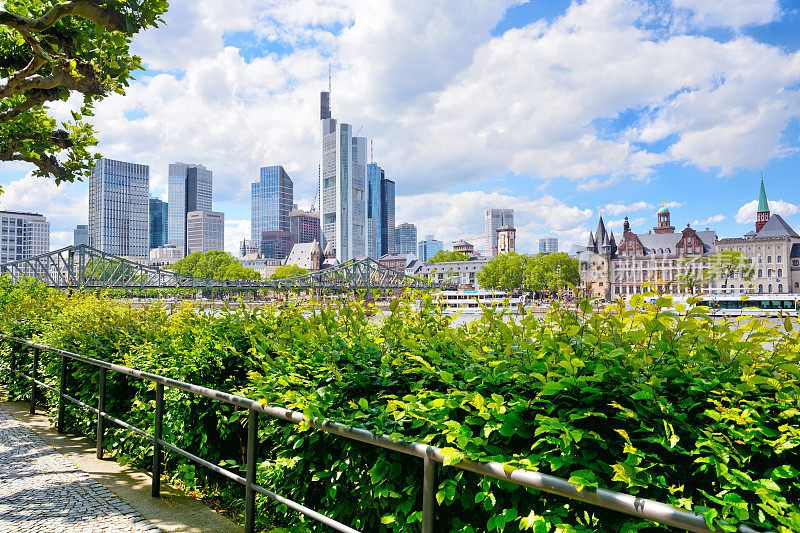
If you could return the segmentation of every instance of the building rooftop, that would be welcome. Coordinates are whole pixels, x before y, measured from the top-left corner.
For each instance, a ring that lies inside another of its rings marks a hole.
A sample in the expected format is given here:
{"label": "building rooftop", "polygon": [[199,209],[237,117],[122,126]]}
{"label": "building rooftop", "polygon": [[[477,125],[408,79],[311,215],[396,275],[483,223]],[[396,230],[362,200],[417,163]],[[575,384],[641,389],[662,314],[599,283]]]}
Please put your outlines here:
{"label": "building rooftop", "polygon": [[756,238],[790,237],[800,238],[800,237],[780,215],[773,214],[761,229],[756,235]]}

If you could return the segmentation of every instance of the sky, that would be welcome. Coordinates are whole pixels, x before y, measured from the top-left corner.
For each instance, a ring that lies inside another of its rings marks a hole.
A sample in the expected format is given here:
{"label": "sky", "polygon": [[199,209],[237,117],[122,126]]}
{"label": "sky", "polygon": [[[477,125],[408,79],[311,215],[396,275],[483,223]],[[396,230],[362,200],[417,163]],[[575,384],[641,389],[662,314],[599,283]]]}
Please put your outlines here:
{"label": "sky", "polygon": [[[239,240],[249,236],[249,186],[264,165],[282,165],[294,181],[295,203],[307,210],[315,198],[320,148],[319,91],[327,89],[329,64],[332,72],[332,114],[374,141],[374,159],[397,184],[397,222],[416,223],[420,240],[430,233],[446,243],[483,234],[483,210],[491,208],[514,208],[518,252],[536,252],[539,237],[556,236],[563,251],[573,244],[584,245],[601,212],[609,228],[619,234],[626,214],[635,232],[645,232],[656,224],[655,211],[665,202],[671,209],[673,226],[715,229],[720,237],[740,236],[753,228],[760,179],[763,174],[771,209],[800,230],[800,0],[437,0],[172,0],[164,25],[136,36],[132,47],[145,66],[123,96],[113,95],[98,105],[92,121],[98,131],[98,151],[106,157],[150,165],[151,195],[166,199],[168,163],[178,161],[204,164],[214,172],[214,209],[226,213],[226,250],[237,252]],[[51,249],[71,244],[73,226],[88,222],[88,186],[84,183],[55,186],[52,180],[31,177],[29,164],[2,162],[0,166],[0,208],[41,212],[51,221]],[[67,116],[73,100],[54,106],[56,116]]]}

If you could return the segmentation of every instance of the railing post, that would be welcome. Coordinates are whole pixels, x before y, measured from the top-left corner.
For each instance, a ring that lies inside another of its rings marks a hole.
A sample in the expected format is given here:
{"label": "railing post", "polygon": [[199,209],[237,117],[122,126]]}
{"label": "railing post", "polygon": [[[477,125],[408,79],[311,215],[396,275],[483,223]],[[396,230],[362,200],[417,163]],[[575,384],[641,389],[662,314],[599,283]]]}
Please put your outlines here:
{"label": "railing post", "polygon": [[40,348],[35,347],[33,351],[33,356],[31,389],[30,406],[30,414],[35,414],[36,400],[36,396],[37,390],[35,381],[38,377],[39,349]]}
{"label": "railing post", "polygon": [[102,414],[105,410],[105,399],[106,377],[106,368],[100,368],[98,401],[98,416],[96,430],[96,455],[97,459],[103,459],[103,455],[104,451],[103,447],[104,427],[104,419]]}
{"label": "railing post", "polygon": [[423,500],[422,533],[433,533],[434,529],[435,513],[436,477],[436,463],[427,456],[423,460],[423,468],[424,472],[423,483]]}
{"label": "railing post", "polygon": [[58,409],[57,426],[57,433],[64,433],[65,429],[65,402],[64,395],[66,394],[67,376],[67,368],[68,360],[66,356],[62,355],[61,358],[60,377],[59,388]]}
{"label": "railing post", "polygon": [[246,490],[245,523],[245,533],[253,533],[255,526],[255,492],[252,485],[256,483],[256,464],[258,433],[258,413],[250,407],[248,415],[247,459],[246,470]]}
{"label": "railing post", "polygon": [[156,406],[154,436],[152,474],[153,476],[151,488],[151,493],[152,497],[160,497],[160,483],[162,455],[162,447],[160,441],[162,437],[163,405],[164,385],[161,383],[156,383]]}

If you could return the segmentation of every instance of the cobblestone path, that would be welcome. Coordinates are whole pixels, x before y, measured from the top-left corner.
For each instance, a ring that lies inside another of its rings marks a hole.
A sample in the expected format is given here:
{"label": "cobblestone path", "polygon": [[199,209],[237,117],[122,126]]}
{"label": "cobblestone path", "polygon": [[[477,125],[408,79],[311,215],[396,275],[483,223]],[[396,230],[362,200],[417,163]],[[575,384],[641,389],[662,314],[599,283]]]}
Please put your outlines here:
{"label": "cobblestone path", "polygon": [[128,532],[159,531],[155,527],[130,506],[96,481],[18,421],[0,409],[0,532],[61,532],[65,533]]}

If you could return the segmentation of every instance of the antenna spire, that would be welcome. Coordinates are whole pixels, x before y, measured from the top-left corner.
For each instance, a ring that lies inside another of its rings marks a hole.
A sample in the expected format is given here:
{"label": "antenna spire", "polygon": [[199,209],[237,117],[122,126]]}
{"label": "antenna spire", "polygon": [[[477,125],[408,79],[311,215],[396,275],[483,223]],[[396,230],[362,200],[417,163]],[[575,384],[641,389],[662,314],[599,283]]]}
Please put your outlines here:
{"label": "antenna spire", "polygon": [[328,90],[329,94],[331,91],[331,86],[332,76],[331,63],[329,63],[328,81],[329,81]]}
{"label": "antenna spire", "polygon": [[373,141],[374,140],[370,139],[370,162],[371,164],[374,163],[373,145]]}

